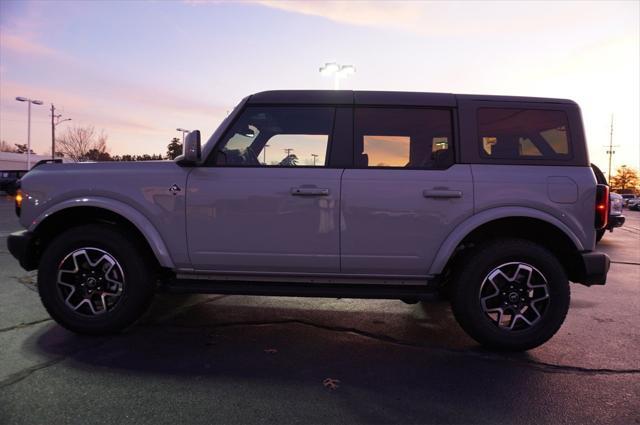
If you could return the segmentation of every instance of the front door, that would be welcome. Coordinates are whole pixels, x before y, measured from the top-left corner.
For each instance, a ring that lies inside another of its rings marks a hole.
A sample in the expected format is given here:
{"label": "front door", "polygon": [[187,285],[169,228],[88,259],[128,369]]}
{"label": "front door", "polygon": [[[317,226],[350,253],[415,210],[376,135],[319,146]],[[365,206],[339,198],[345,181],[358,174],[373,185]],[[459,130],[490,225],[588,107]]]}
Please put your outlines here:
{"label": "front door", "polygon": [[187,232],[189,255],[194,268],[204,270],[239,272],[339,273],[339,237],[340,183],[342,169],[329,167],[329,150],[331,145],[335,107],[322,107],[248,106],[217,146],[207,165],[195,169],[189,174],[187,200]]}
{"label": "front door", "polygon": [[425,276],[442,243],[455,226],[473,213],[473,184],[469,165],[455,164],[452,127],[452,109],[406,108],[376,108],[358,107],[355,112],[355,136],[356,168],[344,171],[342,182],[342,206],[343,216],[341,242],[341,268],[343,273],[406,276]]}

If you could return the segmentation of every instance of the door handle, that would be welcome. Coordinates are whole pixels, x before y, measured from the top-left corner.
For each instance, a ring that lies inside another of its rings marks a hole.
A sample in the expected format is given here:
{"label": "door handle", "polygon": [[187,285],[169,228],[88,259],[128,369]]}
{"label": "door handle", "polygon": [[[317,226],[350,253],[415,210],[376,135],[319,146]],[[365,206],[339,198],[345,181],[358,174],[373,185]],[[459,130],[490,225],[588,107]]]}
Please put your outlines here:
{"label": "door handle", "polygon": [[422,195],[426,198],[443,199],[462,198],[463,192],[458,190],[438,189],[433,189],[429,190],[424,190]]}
{"label": "door handle", "polygon": [[329,188],[301,187],[292,187],[291,190],[291,195],[296,196],[329,196]]}

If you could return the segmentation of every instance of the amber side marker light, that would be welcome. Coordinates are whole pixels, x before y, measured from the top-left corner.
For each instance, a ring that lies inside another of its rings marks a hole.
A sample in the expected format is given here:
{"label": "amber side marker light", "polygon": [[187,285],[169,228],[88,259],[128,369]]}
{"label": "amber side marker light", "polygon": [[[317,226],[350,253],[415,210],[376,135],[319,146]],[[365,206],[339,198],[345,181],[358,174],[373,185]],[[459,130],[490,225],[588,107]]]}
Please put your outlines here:
{"label": "amber side marker light", "polygon": [[19,188],[18,190],[15,197],[15,207],[16,215],[19,216],[20,216],[23,199],[22,191]]}

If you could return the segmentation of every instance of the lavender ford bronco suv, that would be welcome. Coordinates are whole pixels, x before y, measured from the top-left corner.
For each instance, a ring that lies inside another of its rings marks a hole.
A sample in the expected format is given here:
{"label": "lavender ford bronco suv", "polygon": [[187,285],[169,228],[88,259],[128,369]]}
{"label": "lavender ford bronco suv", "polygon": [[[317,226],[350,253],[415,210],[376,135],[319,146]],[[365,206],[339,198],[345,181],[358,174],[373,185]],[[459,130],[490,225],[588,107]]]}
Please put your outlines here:
{"label": "lavender ford bronco suv", "polygon": [[605,284],[610,258],[594,250],[597,230],[607,226],[608,188],[598,184],[590,166],[579,106],[570,100],[515,97],[396,92],[336,91],[271,91],[253,94],[242,101],[201,148],[199,130],[188,134],[183,153],[175,162],[42,164],[23,177],[16,210],[26,230],[9,235],[8,248],[26,270],[38,269],[38,288],[43,304],[54,319],[74,332],[93,334],[115,332],[126,328],[144,313],[155,291],[399,299],[412,302],[439,295],[450,299],[454,315],[464,330],[482,344],[496,349],[527,350],[549,340],[563,323],[570,304],[569,281],[586,285]]}

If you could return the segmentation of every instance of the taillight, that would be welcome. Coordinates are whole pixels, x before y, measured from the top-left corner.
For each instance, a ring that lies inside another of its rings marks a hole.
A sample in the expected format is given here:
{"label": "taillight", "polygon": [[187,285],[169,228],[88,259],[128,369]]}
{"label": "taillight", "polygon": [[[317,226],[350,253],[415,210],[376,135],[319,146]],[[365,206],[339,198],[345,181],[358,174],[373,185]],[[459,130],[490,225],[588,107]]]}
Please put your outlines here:
{"label": "taillight", "polygon": [[15,211],[17,216],[20,216],[21,212],[21,205],[22,207],[23,197],[22,192],[19,188],[15,196]]}
{"label": "taillight", "polygon": [[610,198],[609,195],[609,187],[606,185],[598,184],[596,189],[595,222],[595,228],[599,230],[604,228],[608,225],[609,207]]}

